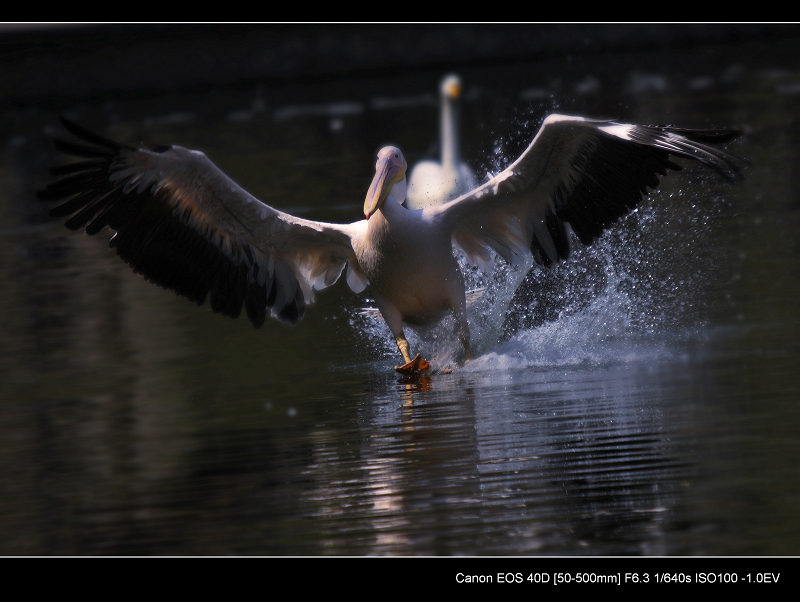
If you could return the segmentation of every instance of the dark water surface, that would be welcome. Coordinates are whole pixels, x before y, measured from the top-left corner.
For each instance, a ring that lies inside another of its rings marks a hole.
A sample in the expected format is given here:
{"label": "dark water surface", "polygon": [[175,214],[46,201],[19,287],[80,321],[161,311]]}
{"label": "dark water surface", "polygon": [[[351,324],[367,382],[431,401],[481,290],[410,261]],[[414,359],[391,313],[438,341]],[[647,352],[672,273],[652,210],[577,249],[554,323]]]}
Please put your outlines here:
{"label": "dark water surface", "polygon": [[[87,238],[50,220],[32,192],[46,181],[60,112],[122,142],[176,143],[201,150],[256,197],[293,214],[328,221],[358,220],[378,148],[391,142],[403,148],[410,165],[432,154],[437,137],[436,87],[443,70],[358,75],[269,85],[249,79],[234,85],[43,99],[11,103],[0,114],[3,151],[0,166],[0,368],[0,554],[29,555],[524,555],[797,555],[800,551],[800,245],[800,197],[796,189],[800,142],[800,43],[785,36],[780,43],[768,40],[532,57],[488,65],[464,65],[463,154],[479,175],[502,168],[528,144],[545,114],[555,112],[693,127],[738,127],[745,134],[726,148],[752,162],[745,182],[733,186],[694,166],[670,175],[640,209],[552,273],[534,269],[513,294],[526,272],[510,273],[499,261],[494,274],[468,273],[472,285],[489,287],[485,304],[473,307],[471,319],[481,357],[450,374],[406,381],[395,375],[396,349],[381,321],[359,312],[369,301],[351,294],[343,281],[323,292],[294,329],[271,321],[256,332],[245,319],[228,320],[151,285],[130,272],[106,247],[110,233]],[[430,354],[447,358],[457,347],[444,327],[413,341]]]}

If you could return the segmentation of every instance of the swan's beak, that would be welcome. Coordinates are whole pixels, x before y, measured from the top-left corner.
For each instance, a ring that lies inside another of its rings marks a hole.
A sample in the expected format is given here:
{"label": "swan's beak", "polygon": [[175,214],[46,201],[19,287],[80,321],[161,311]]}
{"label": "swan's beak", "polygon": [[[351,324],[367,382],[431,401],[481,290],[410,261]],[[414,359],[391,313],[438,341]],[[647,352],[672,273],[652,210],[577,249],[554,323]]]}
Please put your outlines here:
{"label": "swan's beak", "polygon": [[444,91],[446,96],[453,99],[457,99],[461,95],[462,89],[462,85],[460,79],[456,76],[452,76],[447,78],[444,82]]}
{"label": "swan's beak", "polygon": [[369,188],[364,205],[364,213],[367,219],[380,207],[388,196],[393,186],[405,177],[404,162],[399,163],[391,157],[386,157],[379,154],[379,158],[376,167],[376,173]]}

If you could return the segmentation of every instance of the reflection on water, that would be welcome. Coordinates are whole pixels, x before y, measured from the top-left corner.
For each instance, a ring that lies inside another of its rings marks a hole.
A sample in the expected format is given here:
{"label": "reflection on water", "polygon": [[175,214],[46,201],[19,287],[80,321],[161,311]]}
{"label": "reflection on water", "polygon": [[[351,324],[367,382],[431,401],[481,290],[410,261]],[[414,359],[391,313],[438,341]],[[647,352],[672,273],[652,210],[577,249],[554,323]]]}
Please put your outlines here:
{"label": "reflection on water", "polygon": [[[721,48],[718,62],[683,72],[692,62],[679,50],[611,63],[588,56],[559,81],[543,75],[548,61],[463,70],[465,135],[465,154],[477,171],[495,171],[524,147],[541,118],[550,110],[652,123],[744,127],[746,135],[729,149],[753,161],[746,184],[733,187],[693,168],[668,176],[650,202],[557,270],[470,272],[467,279],[484,293],[469,309],[480,357],[451,373],[406,381],[392,373],[396,352],[385,325],[359,313],[365,302],[340,285],[322,293],[295,329],[272,322],[255,332],[245,320],[230,321],[143,282],[105,250],[106,240],[72,234],[46,218],[30,193],[43,180],[56,120],[52,112],[7,110],[0,192],[0,307],[0,374],[3,378],[0,519],[0,552],[7,554],[724,554],[796,554],[800,540],[795,509],[800,501],[798,425],[798,231],[800,216],[793,175],[797,157],[800,71],[776,71]],[[175,142],[201,150],[257,197],[292,213],[329,221],[356,220],[378,148],[391,141],[405,149],[410,163],[423,158],[436,138],[436,75],[429,84],[409,75],[339,84],[335,99],[312,86],[273,93],[256,85],[228,95],[200,91],[173,99],[146,98],[69,107],[68,114],[123,141]],[[446,363],[457,355],[449,324],[414,340]]]}
{"label": "reflection on water", "polygon": [[[659,403],[659,393],[637,381],[643,376],[620,370],[569,370],[555,382],[549,382],[553,375],[502,374],[497,377],[457,378],[449,385],[459,392],[459,402],[441,402],[442,391],[414,396],[414,404],[406,407],[404,425],[385,425],[385,433],[369,447],[381,456],[381,481],[398,483],[394,497],[408,505],[411,532],[423,541],[427,532],[431,551],[463,550],[467,553],[570,553],[585,547],[595,553],[661,553],[659,541],[668,525],[669,508],[674,502],[677,484],[690,478],[694,468],[674,450],[687,442],[665,440],[662,434],[665,408]],[[441,506],[446,519],[428,511],[415,513],[413,499],[417,490],[399,477],[409,473],[409,464],[416,479],[427,480],[422,490]],[[403,552],[402,547],[377,544],[375,552]],[[582,390],[579,397],[565,393],[565,386]],[[444,508],[463,508],[465,512],[454,513]],[[465,457],[463,449],[475,450]]]}

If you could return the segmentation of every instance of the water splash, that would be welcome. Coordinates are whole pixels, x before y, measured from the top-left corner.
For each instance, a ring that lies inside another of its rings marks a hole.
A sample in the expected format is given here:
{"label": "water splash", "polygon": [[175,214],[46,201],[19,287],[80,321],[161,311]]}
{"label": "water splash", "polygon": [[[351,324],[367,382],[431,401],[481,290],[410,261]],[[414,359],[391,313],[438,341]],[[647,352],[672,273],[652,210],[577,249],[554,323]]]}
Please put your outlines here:
{"label": "water splash", "polygon": [[670,353],[668,346],[663,342],[635,328],[632,313],[633,304],[628,296],[609,286],[586,307],[576,310],[567,307],[561,316],[553,322],[547,322],[536,328],[521,330],[491,351],[465,366],[470,371],[498,370],[577,365],[601,365],[618,362],[655,360]]}
{"label": "water splash", "polygon": [[[702,266],[696,268],[696,275],[668,264],[674,253],[653,242],[653,234],[665,226],[655,209],[650,208],[633,213],[591,247],[583,247],[575,240],[572,258],[550,271],[528,263],[514,268],[496,257],[492,273],[484,272],[458,257],[468,291],[476,291],[468,301],[468,312],[475,359],[464,367],[464,371],[507,370],[535,367],[653,361],[678,353],[681,340],[696,333],[701,324],[689,318],[698,288],[696,276],[702,275]],[[463,352],[454,331],[454,320],[449,316],[428,331],[406,330],[412,348],[436,359],[435,365],[446,366],[463,360]],[[393,338],[376,309],[355,317],[351,323],[362,332],[377,356],[397,359],[397,350]]]}

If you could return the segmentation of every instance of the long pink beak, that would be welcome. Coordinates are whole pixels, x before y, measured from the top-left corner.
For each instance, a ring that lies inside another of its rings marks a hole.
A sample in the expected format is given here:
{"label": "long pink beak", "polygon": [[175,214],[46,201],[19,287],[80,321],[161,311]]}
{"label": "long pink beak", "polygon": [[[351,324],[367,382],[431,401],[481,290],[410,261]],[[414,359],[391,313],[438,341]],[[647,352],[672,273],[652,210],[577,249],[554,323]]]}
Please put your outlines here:
{"label": "long pink beak", "polygon": [[381,206],[387,197],[393,185],[398,182],[405,176],[401,165],[394,163],[387,158],[380,158],[376,169],[376,173],[372,181],[365,199],[364,208],[364,213],[367,219]]}

